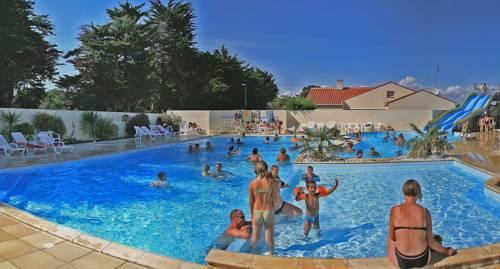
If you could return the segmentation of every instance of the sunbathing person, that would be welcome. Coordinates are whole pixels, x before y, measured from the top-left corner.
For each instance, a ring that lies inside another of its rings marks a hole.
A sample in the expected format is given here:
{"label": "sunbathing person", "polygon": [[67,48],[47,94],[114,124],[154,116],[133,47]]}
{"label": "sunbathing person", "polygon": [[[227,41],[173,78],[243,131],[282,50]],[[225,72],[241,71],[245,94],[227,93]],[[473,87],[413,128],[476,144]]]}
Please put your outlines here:
{"label": "sunbathing person", "polygon": [[308,166],[305,174],[302,176],[302,180],[306,181],[313,181],[318,182],[320,181],[320,177],[313,172],[313,168],[312,166]]}
{"label": "sunbathing person", "polygon": [[158,177],[158,179],[152,182],[151,183],[150,185],[154,187],[161,187],[165,188],[170,186],[169,185],[167,181],[167,176],[165,172],[159,172]]}
{"label": "sunbathing person", "polygon": [[360,149],[357,151],[356,158],[362,158],[363,156],[363,151]]}
{"label": "sunbathing person", "polygon": [[253,148],[252,153],[252,154],[247,157],[247,161],[250,161],[254,163],[261,161],[262,161],[262,159],[258,152],[258,149],[257,148]]}
{"label": "sunbathing person", "polygon": [[374,147],[372,147],[371,146],[369,155],[375,157],[380,156],[380,153],[376,151]]}
{"label": "sunbathing person", "polygon": [[228,150],[227,155],[229,157],[233,155],[239,154],[240,153],[240,149],[239,148],[235,148],[235,147],[231,145]]}
{"label": "sunbathing person", "polygon": [[246,221],[244,213],[239,209],[235,209],[231,211],[230,216],[230,224],[228,228],[226,229],[225,234],[230,236],[234,238],[249,239],[251,235],[252,231],[252,224],[250,221]]}
{"label": "sunbathing person", "polygon": [[280,150],[280,154],[277,157],[277,161],[280,162],[285,162],[290,160],[290,158],[288,154],[286,154],[286,150],[285,148],[281,148]]}
{"label": "sunbathing person", "polygon": [[449,256],[456,254],[456,251],[450,247],[445,248],[441,244],[433,235],[432,226],[432,219],[428,210],[421,205],[417,204],[417,200],[421,199],[422,195],[421,189],[419,183],[415,180],[410,179],[405,182],[402,188],[405,200],[402,204],[392,207],[390,211],[389,228],[389,234],[387,250],[389,260],[396,266],[403,268],[423,267],[431,261],[432,255],[436,255],[436,252]]}
{"label": "sunbathing person", "polygon": [[339,184],[338,178],[335,178],[336,185],[331,188],[325,193],[316,192],[317,188],[315,181],[307,181],[306,186],[308,191],[308,195],[303,191],[303,187],[300,187],[295,197],[295,201],[305,200],[306,206],[306,218],[304,224],[304,235],[307,237],[309,233],[312,225],[313,227],[318,230],[320,229],[319,216],[319,198],[327,196],[336,190]]}
{"label": "sunbathing person", "polygon": [[213,151],[214,149],[211,143],[207,141],[206,144],[206,150],[209,151]]}
{"label": "sunbathing person", "polygon": [[247,131],[251,131],[253,128],[251,124],[249,123],[251,122],[246,122],[245,130]]}

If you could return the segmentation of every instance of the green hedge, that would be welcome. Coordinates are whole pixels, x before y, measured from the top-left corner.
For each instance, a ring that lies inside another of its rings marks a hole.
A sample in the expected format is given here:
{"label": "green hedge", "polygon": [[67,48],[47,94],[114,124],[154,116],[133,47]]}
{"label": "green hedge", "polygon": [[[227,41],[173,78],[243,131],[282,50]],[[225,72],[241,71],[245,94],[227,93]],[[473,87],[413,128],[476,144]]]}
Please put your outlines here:
{"label": "green hedge", "polygon": [[63,121],[61,117],[53,115],[51,115],[47,113],[40,112],[35,115],[32,121],[34,128],[38,131],[48,131],[50,130],[61,135],[62,138],[66,133],[66,128]]}
{"label": "green hedge", "polygon": [[118,126],[112,122],[112,120],[105,118],[99,118],[96,123],[96,137],[99,139],[108,139],[117,137],[118,133]]}
{"label": "green hedge", "polygon": [[126,128],[126,132],[128,135],[129,136],[134,136],[135,133],[134,126],[140,126],[138,127],[145,126],[149,127],[150,123],[150,121],[147,115],[143,113],[140,114],[138,114],[131,118],[130,119],[127,123]]}

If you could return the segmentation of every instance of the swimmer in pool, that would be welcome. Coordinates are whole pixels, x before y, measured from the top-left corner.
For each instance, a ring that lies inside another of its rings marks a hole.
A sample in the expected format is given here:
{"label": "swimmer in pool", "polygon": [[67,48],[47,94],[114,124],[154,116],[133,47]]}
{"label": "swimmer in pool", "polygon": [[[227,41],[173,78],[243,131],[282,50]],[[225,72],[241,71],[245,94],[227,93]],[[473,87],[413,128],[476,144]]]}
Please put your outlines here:
{"label": "swimmer in pool", "polygon": [[376,151],[374,147],[372,147],[371,146],[369,155],[375,157],[380,156],[380,153]]}
{"label": "swimmer in pool", "polygon": [[152,182],[151,183],[150,185],[154,187],[164,187],[164,188],[169,186],[168,182],[167,181],[167,176],[165,172],[159,172],[158,177],[158,179]]}
{"label": "swimmer in pool", "polygon": [[320,177],[318,175],[314,174],[313,168],[312,166],[308,166],[306,172],[307,173],[302,176],[302,180],[306,181],[313,181],[318,182],[320,181]]}
{"label": "swimmer in pool", "polygon": [[210,176],[213,174],[210,171],[210,166],[205,164],[206,165],[202,165],[202,176]]}
{"label": "swimmer in pool", "polygon": [[303,187],[300,188],[295,197],[295,200],[298,201],[305,200],[306,206],[306,218],[304,224],[304,235],[307,237],[309,233],[312,226],[318,230],[320,229],[319,216],[319,198],[327,196],[336,190],[339,184],[338,178],[335,178],[336,185],[331,188],[325,194],[317,192],[317,186],[315,181],[307,181],[306,186],[308,193],[306,194]]}
{"label": "swimmer in pool", "polygon": [[211,143],[207,141],[206,144],[206,150],[209,151],[213,151],[214,149],[214,148]]}
{"label": "swimmer in pool", "polygon": [[277,157],[277,161],[280,162],[285,162],[290,160],[290,158],[288,154],[286,154],[286,150],[285,148],[281,148],[280,150],[280,154]]}
{"label": "swimmer in pool", "polygon": [[250,161],[254,163],[261,161],[262,161],[262,159],[258,152],[258,149],[257,148],[253,148],[252,153],[252,154],[247,157],[247,161]]}

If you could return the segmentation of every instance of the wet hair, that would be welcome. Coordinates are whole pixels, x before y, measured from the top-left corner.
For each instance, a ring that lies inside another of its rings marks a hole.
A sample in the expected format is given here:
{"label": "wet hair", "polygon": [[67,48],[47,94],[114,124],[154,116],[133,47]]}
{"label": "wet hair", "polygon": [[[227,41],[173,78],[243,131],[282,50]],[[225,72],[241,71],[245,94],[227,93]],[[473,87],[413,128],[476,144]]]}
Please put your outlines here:
{"label": "wet hair", "polygon": [[204,171],[208,171],[210,168],[210,166],[205,164],[205,165],[202,166],[202,170]]}
{"label": "wet hair", "polygon": [[230,213],[230,220],[231,222],[234,217],[235,217],[236,213],[241,212],[243,213],[241,209],[233,209]]}
{"label": "wet hair", "polygon": [[220,162],[215,165],[217,166],[222,166],[222,162],[221,164]]}
{"label": "wet hair", "polygon": [[409,196],[414,197],[418,199],[422,199],[422,193],[420,185],[417,180],[412,179],[408,179],[403,185],[402,190],[405,196]]}
{"label": "wet hair", "polygon": [[357,154],[361,154],[360,153],[362,154],[363,152],[360,148],[357,152]]}
{"label": "wet hair", "polygon": [[277,165],[272,165],[271,168],[271,170],[276,168],[279,169],[279,166]]}
{"label": "wet hair", "polygon": [[313,166],[308,166],[307,169],[312,169],[313,171]]}
{"label": "wet hair", "polygon": [[375,149],[376,148],[372,147],[370,148],[370,152],[371,150],[375,151]]}
{"label": "wet hair", "polygon": [[286,149],[285,148],[281,148],[280,151],[282,153],[286,153]]}
{"label": "wet hair", "polygon": [[230,146],[229,148],[229,152],[230,151],[234,150],[234,146]]}
{"label": "wet hair", "polygon": [[259,161],[255,163],[255,173],[257,177],[266,177],[267,179],[268,174],[267,169],[268,171],[268,167],[266,162],[262,161]]}
{"label": "wet hair", "polygon": [[268,135],[267,137],[266,135],[265,140],[269,140],[270,139]]}
{"label": "wet hair", "polygon": [[158,174],[158,178],[162,181],[164,181],[161,179],[165,177],[166,179],[166,173],[162,171],[163,172],[159,172]]}
{"label": "wet hair", "polygon": [[306,182],[306,186],[307,188],[312,185],[316,186],[317,185],[315,181],[313,180],[309,180],[307,181]]}
{"label": "wet hair", "polygon": [[252,154],[258,154],[258,148],[253,148],[252,150]]}

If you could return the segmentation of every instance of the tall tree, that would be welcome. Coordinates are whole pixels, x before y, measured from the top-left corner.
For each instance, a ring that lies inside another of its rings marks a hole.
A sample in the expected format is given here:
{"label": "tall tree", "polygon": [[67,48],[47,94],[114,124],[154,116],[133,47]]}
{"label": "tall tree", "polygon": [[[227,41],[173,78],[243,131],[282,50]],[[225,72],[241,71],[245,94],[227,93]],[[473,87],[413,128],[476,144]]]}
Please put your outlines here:
{"label": "tall tree", "polygon": [[[144,23],[140,20],[147,14],[141,10],[144,4],[134,6],[126,2],[119,5],[119,7],[107,10],[110,21],[103,25],[96,25],[92,24],[83,26],[79,39],[81,43],[80,47],[67,53],[65,57],[75,66],[79,73],[77,97],[79,103],[76,107],[88,109],[118,111],[133,111],[149,109],[151,103],[145,103],[143,97],[150,95],[150,87],[148,77],[149,70],[146,51],[148,39]],[[64,82],[71,82],[71,78],[66,77]]]}
{"label": "tall tree", "polygon": [[15,95],[19,94],[17,106],[30,107],[37,107],[40,100],[43,96],[44,88],[44,82],[53,78],[56,73],[55,69],[60,52],[56,49],[56,45],[50,43],[44,39],[53,34],[54,27],[46,15],[36,15],[33,10],[34,2],[25,0],[1,0],[0,5],[0,100],[0,107],[9,107],[14,105]]}
{"label": "tall tree", "polygon": [[189,89],[191,69],[196,58],[196,49],[194,48],[195,28],[194,21],[195,15],[191,4],[169,0],[166,5],[159,0],[152,0],[147,22],[149,26],[151,45],[149,49],[151,54],[150,63],[153,69],[152,76],[156,83],[156,90],[159,97],[158,104],[159,108],[163,110],[175,107],[184,107],[190,102],[189,97]]}

